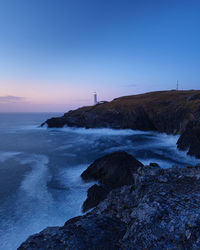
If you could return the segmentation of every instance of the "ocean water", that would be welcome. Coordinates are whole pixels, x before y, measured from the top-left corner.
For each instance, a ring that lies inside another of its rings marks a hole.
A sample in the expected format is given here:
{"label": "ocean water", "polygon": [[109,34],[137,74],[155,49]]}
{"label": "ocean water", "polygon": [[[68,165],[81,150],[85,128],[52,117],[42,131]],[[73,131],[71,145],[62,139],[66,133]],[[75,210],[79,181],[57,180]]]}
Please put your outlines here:
{"label": "ocean water", "polygon": [[119,150],[123,150],[133,155],[144,164],[155,162],[159,163],[161,167],[165,168],[175,165],[181,166],[189,164],[193,165],[200,162],[194,158],[187,156],[185,152],[181,152],[176,149],[176,142],[179,136],[174,136],[149,132],[126,130],[73,128],[51,129],[38,127],[42,122],[48,118],[54,116],[59,116],[60,114],[39,113],[25,114],[2,114],[0,116],[0,250],[6,250],[15,249],[31,234],[36,233],[48,226],[62,226],[67,219],[81,214],[81,206],[87,194],[87,190],[93,183],[84,183],[80,177],[81,172],[86,169],[89,164],[99,157],[111,152]]}

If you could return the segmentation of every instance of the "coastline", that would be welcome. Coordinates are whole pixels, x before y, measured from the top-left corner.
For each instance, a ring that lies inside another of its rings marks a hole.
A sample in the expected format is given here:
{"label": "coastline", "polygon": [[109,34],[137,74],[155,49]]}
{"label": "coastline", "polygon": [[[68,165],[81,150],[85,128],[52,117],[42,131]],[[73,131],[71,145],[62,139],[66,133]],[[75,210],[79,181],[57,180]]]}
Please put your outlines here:
{"label": "coastline", "polygon": [[[198,191],[200,172],[199,165],[180,168],[174,166],[163,170],[156,162],[146,166],[140,165],[125,176],[124,172],[128,171],[127,155],[120,161],[121,151],[107,155],[97,160],[84,171],[81,176],[87,181],[88,177],[84,177],[84,173],[90,169],[94,170],[98,162],[105,158],[105,164],[106,168],[100,169],[89,177],[89,180],[94,180],[99,182],[88,189],[88,196],[83,205],[83,211],[88,213],[71,219],[62,227],[47,228],[40,233],[29,237],[18,249],[26,249],[32,246],[44,249],[57,247],[59,249],[67,248],[74,249],[124,249],[161,248],[165,247],[178,248],[191,245],[194,249],[200,246],[196,236],[200,231],[198,224],[198,216],[190,218],[187,213],[200,215],[197,205],[200,201],[198,197]],[[180,135],[177,141],[177,147],[181,150],[186,150],[189,155],[200,158],[199,151],[200,145],[199,141],[200,91],[168,91],[143,94],[143,99],[148,98],[143,104],[133,103],[139,96],[117,98],[109,103],[104,103],[89,107],[84,107],[67,113],[61,117],[49,119],[41,125],[51,128],[61,128],[65,126],[81,128],[106,128],[138,130]],[[111,170],[114,180],[110,177],[106,180],[103,176]],[[113,162],[109,160],[115,153],[119,159]],[[165,99],[172,94],[170,101],[160,100],[160,94]],[[116,180],[117,176],[124,177],[123,181]],[[182,210],[177,209],[176,204],[181,204]],[[128,100],[128,110],[131,106],[131,112],[126,113]],[[163,224],[168,231],[163,232]],[[118,229],[111,231],[110,226]],[[131,156],[131,161],[138,161]],[[112,187],[111,183],[118,184]],[[187,224],[191,225],[188,230]],[[163,196],[168,198],[163,200]]]}
{"label": "coastline", "polygon": [[41,126],[47,125],[50,128],[60,128],[66,125],[70,127],[101,128],[126,129],[163,132],[169,134],[177,134],[181,136],[177,142],[177,146],[179,150],[187,150],[188,154],[200,159],[200,91],[196,90],[186,91],[173,91],[164,91],[152,92],[144,94],[117,98],[110,102],[100,103],[93,106],[83,107],[67,113],[60,117],[48,119]]}
{"label": "coastline", "polygon": [[[159,165],[154,162],[147,166],[138,164],[134,157],[122,152],[115,152],[97,160],[86,169],[81,176],[87,175],[89,179],[98,180],[98,184],[91,187],[98,187],[91,194],[88,189],[89,202],[95,207],[84,215],[73,218],[69,220],[61,227],[46,228],[41,232],[29,237],[18,249],[57,249],[69,248],[70,249],[140,249],[145,248],[150,249],[155,248],[160,249],[167,248],[174,249],[188,247],[195,249],[200,246],[198,235],[200,231],[199,219],[200,209],[198,205],[200,201],[199,195],[200,179],[200,166],[188,166],[181,168],[174,166],[168,169],[161,169]],[[106,196],[102,198],[98,188],[109,186],[112,182],[112,178],[116,178],[117,174],[121,181],[114,182],[118,185],[110,189]],[[115,169],[117,162],[120,163],[120,159],[124,162],[128,160],[132,164],[131,171],[133,178],[130,183],[127,178],[130,174],[126,163],[123,167],[119,163]],[[120,171],[119,168],[129,175],[118,175]],[[98,200],[97,204],[92,203]],[[111,171],[113,175],[108,174]]]}

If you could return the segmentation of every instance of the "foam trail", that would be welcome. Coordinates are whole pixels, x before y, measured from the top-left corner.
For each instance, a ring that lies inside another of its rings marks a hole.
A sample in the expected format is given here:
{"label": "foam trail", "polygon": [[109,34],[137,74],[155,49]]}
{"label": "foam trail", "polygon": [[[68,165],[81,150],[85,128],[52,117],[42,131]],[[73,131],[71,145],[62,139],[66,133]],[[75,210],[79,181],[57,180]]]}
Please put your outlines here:
{"label": "foam trail", "polygon": [[20,152],[8,152],[0,151],[0,161],[1,163],[4,162],[9,159],[20,154]]}
{"label": "foam trail", "polygon": [[[11,214],[9,219],[2,220],[3,234],[0,236],[1,240],[0,250],[12,250],[17,248],[21,242],[25,240],[29,235],[42,230],[45,224],[48,225],[48,219],[46,218],[48,214],[49,207],[51,207],[53,202],[52,197],[47,188],[47,183],[50,177],[48,171],[48,157],[41,155],[21,155],[18,161],[22,164],[27,164],[31,167],[31,171],[27,174],[25,176],[17,192],[16,196],[11,197],[5,204],[5,208],[11,206],[8,204],[14,202],[15,209],[12,211],[10,211]],[[15,219],[13,221],[13,215]],[[20,220],[16,219],[20,217]]]}
{"label": "foam trail", "polygon": [[[67,219],[81,214],[81,206],[87,195],[87,189],[94,183],[84,183],[80,177],[81,172],[87,168],[88,164],[107,153],[119,150],[124,150],[131,154],[145,164],[152,162],[156,162],[163,168],[170,167],[174,165],[182,166],[184,164],[192,164],[194,165],[200,161],[189,156],[185,152],[177,150],[176,143],[178,136],[174,136],[152,132],[135,131],[129,129],[121,130],[106,128],[91,129],[66,127],[61,129],[39,128],[36,124],[40,124],[44,119],[40,122],[38,117],[37,123],[33,117],[33,122],[28,122],[28,126],[23,126],[27,124],[28,117],[24,116],[24,120],[19,119],[21,126],[16,128],[13,124],[15,131],[8,136],[7,125],[4,133],[0,130],[1,135],[4,139],[0,140],[0,147],[4,149],[6,147],[8,152],[0,152],[0,162],[3,162],[3,168],[5,175],[16,169],[25,169],[19,173],[15,171],[20,175],[19,182],[13,192],[8,198],[5,203],[0,202],[0,250],[14,250],[30,235],[40,231],[48,226],[62,226]],[[2,186],[2,189],[9,187],[9,182],[6,186]],[[6,159],[13,159],[13,166],[11,161],[6,161]],[[18,144],[14,145],[13,141],[18,141]],[[15,174],[13,179],[17,180]]]}
{"label": "foam trail", "polygon": [[[77,214],[77,215],[81,213],[81,208],[84,201],[86,199],[87,193],[88,188],[97,182],[94,181],[84,182],[80,176],[83,171],[88,167],[88,164],[80,164],[82,165],[78,165],[75,167],[63,170],[58,174],[58,178],[62,186],[68,188],[67,198],[68,202],[69,205],[73,207],[73,211],[69,210],[69,214],[73,215],[74,217],[74,213]],[[66,210],[66,206],[64,203],[65,208]]]}
{"label": "foam trail", "polygon": [[48,157],[47,157],[43,155],[34,155],[29,158],[21,160],[21,164],[30,164],[32,168],[32,171],[26,175],[25,179],[22,182],[20,188],[26,195],[32,198],[37,199],[43,200],[44,199],[46,200],[49,195],[47,188],[47,182],[49,181],[50,177],[48,173]]}
{"label": "foam trail", "polygon": [[59,132],[59,131],[63,132],[67,132],[79,134],[83,134],[98,135],[108,135],[106,136],[112,135],[116,135],[125,136],[130,135],[145,134],[149,134],[153,133],[151,131],[149,132],[136,130],[126,129],[121,129],[103,128],[93,128],[85,129],[87,128],[69,127],[66,126],[62,128],[48,128],[49,131],[55,131]]}

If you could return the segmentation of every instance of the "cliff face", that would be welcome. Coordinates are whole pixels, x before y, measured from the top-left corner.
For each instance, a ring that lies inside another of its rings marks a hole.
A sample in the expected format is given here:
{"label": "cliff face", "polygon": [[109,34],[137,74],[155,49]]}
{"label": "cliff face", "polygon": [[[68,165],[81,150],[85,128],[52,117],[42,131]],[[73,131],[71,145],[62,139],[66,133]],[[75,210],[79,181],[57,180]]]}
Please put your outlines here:
{"label": "cliff face", "polygon": [[[200,198],[199,194],[200,190],[200,166],[193,167],[189,166],[182,168],[175,167],[168,169],[162,169],[155,163],[148,166],[144,166],[132,158],[131,176],[135,179],[131,186],[129,180],[125,177],[127,184],[123,181],[123,187],[112,189],[100,203],[97,207],[87,214],[71,219],[65,223],[63,227],[54,227],[45,229],[40,233],[29,237],[19,248],[20,250],[27,249],[79,249],[83,250],[88,249],[125,249],[129,250],[140,249],[200,249],[200,243],[199,237],[200,233]],[[90,166],[84,174],[95,179],[98,173],[98,181],[102,184],[102,177],[106,179],[112,169],[115,170],[113,166],[113,153],[95,162],[95,172],[91,173]],[[125,153],[117,152],[120,159],[125,158],[129,163],[131,160],[131,156]],[[99,177],[102,172],[102,163],[105,167],[104,174]],[[126,171],[126,165],[122,166]],[[113,178],[116,176],[114,172]]]}
{"label": "cliff face", "polygon": [[[151,130],[173,134],[183,134],[186,130],[187,125],[190,121],[195,122],[200,120],[200,91],[194,90],[189,91],[162,91],[130,96],[122,97],[113,100],[113,101],[95,105],[96,106],[83,107],[73,111],[64,114],[64,116],[47,120],[43,125],[46,124],[50,127],[62,127],[66,125],[69,126],[84,127],[89,128],[106,127],[118,129],[125,129],[127,128],[137,130],[142,130],[146,131]],[[185,149],[181,144],[181,139],[178,144],[180,149]],[[191,146],[189,142],[183,142],[189,147]],[[192,151],[192,154],[199,157],[196,153]],[[198,143],[198,148],[200,151],[200,146]],[[188,154],[191,154],[190,149]]]}
{"label": "cliff face", "polygon": [[188,123],[186,127],[186,128],[177,142],[177,145],[180,150],[188,150],[188,154],[195,156],[198,158],[200,158],[200,121],[198,120],[194,120],[189,122]]}

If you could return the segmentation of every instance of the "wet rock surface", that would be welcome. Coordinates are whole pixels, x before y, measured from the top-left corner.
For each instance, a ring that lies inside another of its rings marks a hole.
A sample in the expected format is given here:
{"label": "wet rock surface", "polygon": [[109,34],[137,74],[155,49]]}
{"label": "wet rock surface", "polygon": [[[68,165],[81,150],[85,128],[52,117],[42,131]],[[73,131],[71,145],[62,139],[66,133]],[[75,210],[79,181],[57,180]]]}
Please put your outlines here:
{"label": "wet rock surface", "polygon": [[177,140],[177,145],[180,150],[188,150],[188,154],[191,155],[195,156],[198,158],[200,158],[200,121],[192,121],[188,123],[186,128],[182,135],[180,137],[178,141]]}
{"label": "wet rock surface", "polygon": [[141,166],[137,168],[134,174],[134,184],[129,184],[112,190],[103,201],[98,204],[91,212],[82,216],[74,218],[65,223],[64,227],[47,228],[40,233],[29,237],[26,242],[21,245],[19,249],[128,249],[132,250],[139,249],[200,249],[200,166],[186,166],[182,168],[174,167],[167,169],[162,169],[154,163],[148,166]]}

